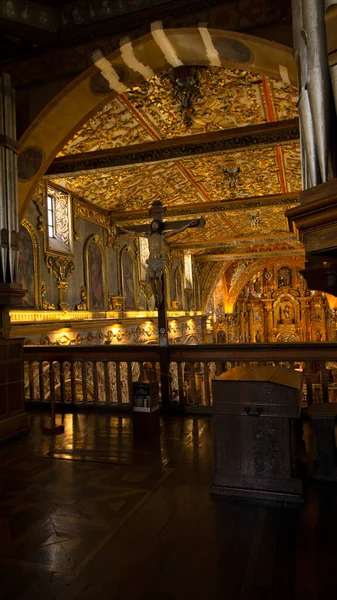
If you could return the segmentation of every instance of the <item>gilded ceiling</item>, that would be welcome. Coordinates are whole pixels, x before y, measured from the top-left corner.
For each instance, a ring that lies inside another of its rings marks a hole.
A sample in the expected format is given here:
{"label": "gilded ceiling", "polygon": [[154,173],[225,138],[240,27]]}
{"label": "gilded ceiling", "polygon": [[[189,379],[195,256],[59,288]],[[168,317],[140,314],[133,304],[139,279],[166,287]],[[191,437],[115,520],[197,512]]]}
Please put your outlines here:
{"label": "gilded ceiling", "polygon": [[[231,194],[223,171],[233,165],[241,169],[237,180],[235,196],[239,197],[264,195],[298,191],[301,189],[299,148],[296,141],[280,149],[281,159],[278,163],[277,148],[253,148],[211,156],[194,157],[180,160],[89,171],[53,178],[54,183],[63,186],[89,201],[111,211],[146,209],[152,201],[158,197],[168,206],[200,202],[217,202],[231,198]],[[283,189],[282,180],[286,182]]]}
{"label": "gilded ceiling", "polygon": [[[172,93],[172,85],[168,75],[157,76],[120,96],[108,104],[80,128],[58,156],[164,140],[169,138],[289,119],[296,117],[297,90],[290,85],[255,73],[221,68],[203,68],[199,70],[200,93],[195,103],[192,125],[188,126],[182,118],[177,101]],[[109,211],[129,211],[147,208],[158,197],[167,206],[220,202],[234,197],[241,198],[301,191],[301,172],[299,142],[289,142],[277,147],[250,146],[245,149],[160,162],[84,171],[52,178],[54,183],[65,187],[84,199]],[[171,243],[210,244],[250,238],[257,235],[272,238],[289,233],[284,213],[286,206],[230,211],[206,216],[206,229],[186,231],[172,238]],[[228,169],[238,170],[234,192],[226,175]],[[291,247],[291,240],[285,240],[286,247]]]}
{"label": "gilded ceiling", "polygon": [[200,95],[195,104],[195,116],[191,127],[187,127],[182,121],[177,102],[173,97],[171,84],[167,76],[155,77],[139,86],[123,94],[108,104],[80,128],[58,155],[63,155],[129,145],[154,140],[232,128],[267,122],[268,116],[265,96],[266,88],[273,103],[274,120],[290,119],[296,116],[297,91],[293,86],[253,73],[223,68],[200,69]]}

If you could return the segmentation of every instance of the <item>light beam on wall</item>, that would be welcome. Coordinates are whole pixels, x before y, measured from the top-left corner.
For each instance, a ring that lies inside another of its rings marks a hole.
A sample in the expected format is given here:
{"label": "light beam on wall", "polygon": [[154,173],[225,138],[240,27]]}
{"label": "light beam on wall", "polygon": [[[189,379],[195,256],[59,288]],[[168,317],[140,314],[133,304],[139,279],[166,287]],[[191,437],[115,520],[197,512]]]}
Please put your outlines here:
{"label": "light beam on wall", "polygon": [[100,71],[103,77],[108,81],[110,89],[111,89],[119,93],[125,92],[128,88],[121,82],[117,73],[109,61],[105,58],[100,50],[96,49],[92,54],[92,58],[95,65]]}
{"label": "light beam on wall", "polygon": [[129,37],[123,37],[120,42],[120,49],[122,57],[126,65],[136,72],[139,73],[147,80],[151,78],[155,75],[154,71],[148,66],[144,64],[136,58],[132,44]]}
{"label": "light beam on wall", "polygon": [[200,23],[198,28],[206,49],[206,54],[209,61],[212,66],[221,66],[221,61],[217,50],[214,45],[206,24]]}
{"label": "light beam on wall", "polygon": [[151,24],[151,33],[155,41],[161,50],[165,57],[168,63],[173,67],[183,66],[183,62],[179,59],[171,43],[167,37],[163,29],[161,21],[156,21]]}

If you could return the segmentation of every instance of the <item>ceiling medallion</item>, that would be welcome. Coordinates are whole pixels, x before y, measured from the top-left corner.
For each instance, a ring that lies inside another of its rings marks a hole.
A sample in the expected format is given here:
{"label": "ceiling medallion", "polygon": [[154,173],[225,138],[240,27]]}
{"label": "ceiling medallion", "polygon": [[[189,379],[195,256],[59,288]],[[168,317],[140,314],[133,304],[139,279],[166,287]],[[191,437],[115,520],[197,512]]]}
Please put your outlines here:
{"label": "ceiling medallion", "polygon": [[227,182],[230,195],[231,199],[236,197],[236,193],[237,185],[241,169],[237,165],[233,164],[223,169],[223,174]]}
{"label": "ceiling medallion", "polygon": [[251,227],[253,228],[257,228],[260,222],[260,216],[259,212],[254,212],[256,213],[248,213],[248,215]]}
{"label": "ceiling medallion", "polygon": [[198,68],[193,66],[181,66],[173,69],[169,76],[170,81],[172,85],[172,91],[174,99],[179,103],[179,107],[183,122],[188,127],[192,126],[195,110],[194,105],[201,95],[200,90],[200,84]]}

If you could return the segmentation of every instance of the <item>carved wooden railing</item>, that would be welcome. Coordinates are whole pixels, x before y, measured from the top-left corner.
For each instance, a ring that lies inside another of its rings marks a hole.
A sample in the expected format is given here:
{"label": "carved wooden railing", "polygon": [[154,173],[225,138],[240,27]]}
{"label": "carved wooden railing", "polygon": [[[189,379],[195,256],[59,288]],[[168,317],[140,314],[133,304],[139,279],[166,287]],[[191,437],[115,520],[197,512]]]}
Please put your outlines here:
{"label": "carved wooden railing", "polygon": [[[32,402],[49,402],[53,393],[57,402],[87,405],[92,404],[111,406],[132,406],[132,382],[144,379],[160,381],[159,352],[158,346],[26,346],[24,350],[25,368],[25,399]],[[296,369],[303,371],[303,403],[310,405],[313,401],[320,402],[337,401],[337,343],[299,343],[297,344],[241,344],[231,345],[169,346],[168,351],[170,366],[171,397],[170,402],[174,405],[197,407],[212,407],[212,379],[224,371],[238,365],[266,365],[281,364],[287,368]]]}

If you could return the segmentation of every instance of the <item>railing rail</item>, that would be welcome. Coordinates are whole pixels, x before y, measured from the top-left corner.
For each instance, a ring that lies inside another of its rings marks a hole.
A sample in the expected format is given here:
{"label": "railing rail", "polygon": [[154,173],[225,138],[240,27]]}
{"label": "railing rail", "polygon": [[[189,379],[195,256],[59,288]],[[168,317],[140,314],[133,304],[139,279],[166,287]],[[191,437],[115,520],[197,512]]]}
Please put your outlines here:
{"label": "railing rail", "polygon": [[[119,406],[123,405],[132,406],[132,382],[143,379],[160,380],[160,359],[158,346],[121,346],[99,345],[97,346],[26,346],[24,350],[26,399],[32,401],[49,402],[52,388],[57,402],[81,404],[101,404]],[[253,344],[200,345],[196,346],[170,346],[167,350],[170,368],[171,403],[190,406],[208,407],[212,405],[212,378],[238,364],[280,364],[288,368],[297,369],[303,371],[303,389],[304,403],[337,401],[337,343]]]}

